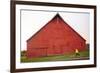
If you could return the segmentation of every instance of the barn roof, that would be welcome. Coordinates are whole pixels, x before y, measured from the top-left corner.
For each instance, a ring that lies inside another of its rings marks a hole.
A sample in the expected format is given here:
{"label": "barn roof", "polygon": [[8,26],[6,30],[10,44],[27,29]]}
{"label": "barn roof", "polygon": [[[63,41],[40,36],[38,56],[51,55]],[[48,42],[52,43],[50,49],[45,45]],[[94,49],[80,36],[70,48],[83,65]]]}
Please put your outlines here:
{"label": "barn roof", "polygon": [[57,13],[51,20],[38,31],[27,40],[27,42],[30,40],[40,32],[41,32],[42,28],[43,30],[45,26],[46,27],[48,24],[49,23],[53,20],[59,18],[70,28],[71,28],[72,31],[76,33],[79,37],[85,41],[86,41],[83,37],[70,26],[69,26],[67,22],[65,22],[61,16]]}

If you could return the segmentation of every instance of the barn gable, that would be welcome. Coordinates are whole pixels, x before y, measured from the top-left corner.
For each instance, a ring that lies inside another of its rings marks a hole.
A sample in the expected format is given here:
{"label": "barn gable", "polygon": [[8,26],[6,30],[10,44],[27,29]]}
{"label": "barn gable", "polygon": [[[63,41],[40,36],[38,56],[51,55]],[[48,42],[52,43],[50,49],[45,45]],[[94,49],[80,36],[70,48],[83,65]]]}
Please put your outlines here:
{"label": "barn gable", "polygon": [[[27,40],[27,42],[37,35],[38,33],[42,32],[42,30],[48,26],[50,22],[51,22],[56,19],[57,21],[59,22],[60,19],[63,23],[64,22],[67,26],[68,27],[74,32],[82,39],[85,41],[86,41],[83,37],[70,26],[69,26],[67,22],[65,22],[61,16],[57,13],[53,18],[54,19],[52,19],[44,26],[38,31]],[[59,19],[58,21],[57,19]]]}

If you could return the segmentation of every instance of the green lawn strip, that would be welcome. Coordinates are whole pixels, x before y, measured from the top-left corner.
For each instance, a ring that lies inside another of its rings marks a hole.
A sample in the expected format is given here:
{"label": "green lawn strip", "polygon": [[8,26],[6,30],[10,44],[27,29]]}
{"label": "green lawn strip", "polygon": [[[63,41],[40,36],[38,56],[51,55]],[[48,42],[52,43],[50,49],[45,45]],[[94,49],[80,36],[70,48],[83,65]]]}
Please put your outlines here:
{"label": "green lawn strip", "polygon": [[77,56],[75,54],[65,55],[67,54],[62,55],[52,56],[43,57],[33,58],[28,58],[24,56],[21,56],[21,62],[39,62],[52,61],[65,61],[72,60],[78,58],[79,59],[80,58],[84,58],[89,57],[89,51],[86,51],[78,53],[81,55]]}

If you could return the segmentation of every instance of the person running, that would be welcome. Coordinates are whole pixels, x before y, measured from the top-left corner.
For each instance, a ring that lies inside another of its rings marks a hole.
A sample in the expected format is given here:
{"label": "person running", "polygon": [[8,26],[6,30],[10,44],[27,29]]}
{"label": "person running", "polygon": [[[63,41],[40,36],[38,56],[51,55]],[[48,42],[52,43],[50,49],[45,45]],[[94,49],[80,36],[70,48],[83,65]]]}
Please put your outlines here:
{"label": "person running", "polygon": [[76,56],[80,56],[79,51],[78,49],[75,49],[75,54]]}

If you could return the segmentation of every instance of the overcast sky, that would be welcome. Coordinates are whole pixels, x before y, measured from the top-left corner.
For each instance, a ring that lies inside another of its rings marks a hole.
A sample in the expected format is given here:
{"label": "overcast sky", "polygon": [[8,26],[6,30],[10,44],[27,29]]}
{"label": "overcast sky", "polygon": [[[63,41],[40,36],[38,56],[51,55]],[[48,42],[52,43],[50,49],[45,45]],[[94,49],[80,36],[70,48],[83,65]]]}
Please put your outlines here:
{"label": "overcast sky", "polygon": [[89,24],[90,21],[89,16],[90,18],[90,14],[85,12],[84,13],[80,12],[81,13],[77,12],[66,12],[68,11],[64,12],[55,12],[43,11],[33,11],[35,10],[31,11],[25,10],[21,10],[21,50],[26,50],[26,46],[27,48],[26,43],[27,45],[26,40],[27,40],[38,31],[45,25],[47,25],[45,24],[49,22],[47,21],[50,21],[57,13],[61,14],[60,15],[66,23],[67,23],[76,31],[85,39],[86,39],[86,43],[89,43],[89,26],[90,22]]}

